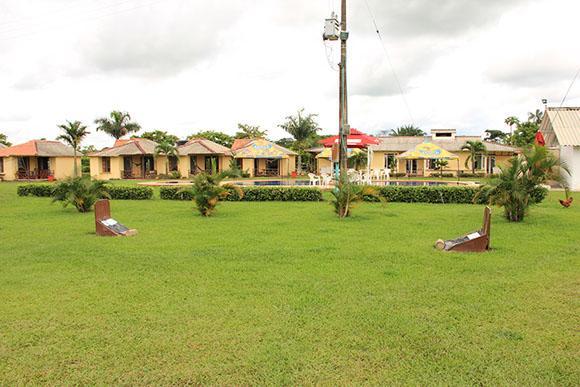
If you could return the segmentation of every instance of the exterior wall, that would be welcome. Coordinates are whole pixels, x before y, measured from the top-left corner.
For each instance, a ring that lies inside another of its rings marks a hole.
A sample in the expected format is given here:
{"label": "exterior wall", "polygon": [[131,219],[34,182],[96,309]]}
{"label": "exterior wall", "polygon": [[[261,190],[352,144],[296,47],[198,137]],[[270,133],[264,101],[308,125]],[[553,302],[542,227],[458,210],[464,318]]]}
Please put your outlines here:
{"label": "exterior wall", "polygon": [[5,181],[12,181],[16,180],[17,166],[17,158],[13,157],[4,157],[3,160],[3,164],[4,170],[2,179]]}
{"label": "exterior wall", "polygon": [[[319,174],[323,173],[323,171],[328,173],[328,171],[332,171],[332,161],[328,159],[324,158],[317,158],[317,164],[316,162],[317,167],[316,171],[318,175]],[[375,168],[378,169],[378,167]]]}
{"label": "exterior wall", "polygon": [[[198,171],[205,171],[205,161],[206,155],[188,155],[179,157],[178,170],[183,178],[187,178],[192,175],[190,169],[190,157],[195,157],[198,169]],[[228,169],[233,158],[230,156],[219,156],[219,166],[218,173]],[[162,173],[166,173],[164,168]]]}
{"label": "exterior wall", "polygon": [[[69,178],[73,176],[74,172],[74,157],[55,157],[50,159],[50,168],[54,174],[54,178],[58,180]],[[80,176],[82,171],[81,162],[81,157],[79,156],[76,163],[79,176]]]}
{"label": "exterior wall", "polygon": [[255,161],[254,159],[242,159],[242,171],[249,174],[251,176],[249,177],[254,177]]}
{"label": "exterior wall", "polygon": [[100,180],[121,179],[121,171],[123,167],[123,157],[111,157],[111,169],[110,173],[103,172],[102,167],[102,157],[90,157],[90,174],[92,178]]}
{"label": "exterior wall", "polygon": [[[447,166],[443,169],[443,173],[451,173],[457,176],[457,171],[471,173],[471,160],[465,167],[465,161],[469,156],[468,152],[453,152],[459,156],[459,160],[449,160]],[[373,153],[371,164],[371,169],[381,169],[386,168],[385,163],[385,156],[388,154],[399,154],[403,152],[392,152],[378,151]],[[476,173],[485,173],[486,171],[487,162],[486,158],[490,156],[495,156],[496,160],[496,167],[502,165],[506,165],[508,161],[512,156],[511,154],[501,154],[489,153],[484,156],[484,162],[481,169],[476,170]],[[438,170],[429,170],[427,164],[427,160],[417,160],[417,167],[419,175],[429,176],[438,173]],[[407,173],[406,161],[397,159],[397,166],[391,173]]]}
{"label": "exterior wall", "polygon": [[[55,179],[60,180],[68,178],[73,176],[74,168],[74,157],[51,157],[49,160],[49,165],[50,169],[54,174]],[[18,165],[18,157],[4,157],[4,171],[3,180],[8,181],[14,181],[17,179]],[[30,162],[29,166],[31,171],[38,169],[38,162],[36,157],[29,157]],[[77,165],[79,173],[81,172],[81,159],[79,155],[77,159]]]}
{"label": "exterior wall", "polygon": [[567,176],[567,181],[570,189],[576,191],[580,191],[580,146],[571,147],[573,146],[565,146],[561,148],[560,153],[561,157],[561,161],[565,162],[570,172],[570,176]]}

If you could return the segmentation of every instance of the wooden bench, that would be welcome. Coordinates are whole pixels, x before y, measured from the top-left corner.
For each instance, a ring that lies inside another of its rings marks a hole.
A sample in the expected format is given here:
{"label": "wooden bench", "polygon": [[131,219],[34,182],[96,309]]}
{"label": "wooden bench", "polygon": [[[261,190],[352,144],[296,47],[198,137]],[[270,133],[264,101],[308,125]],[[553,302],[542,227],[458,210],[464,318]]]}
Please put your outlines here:
{"label": "wooden bench", "polygon": [[445,241],[441,240],[438,240],[435,245],[436,248],[443,251],[470,252],[484,252],[490,249],[491,214],[491,210],[489,207],[485,207],[484,212],[483,224],[481,230],[471,233],[459,238]]}

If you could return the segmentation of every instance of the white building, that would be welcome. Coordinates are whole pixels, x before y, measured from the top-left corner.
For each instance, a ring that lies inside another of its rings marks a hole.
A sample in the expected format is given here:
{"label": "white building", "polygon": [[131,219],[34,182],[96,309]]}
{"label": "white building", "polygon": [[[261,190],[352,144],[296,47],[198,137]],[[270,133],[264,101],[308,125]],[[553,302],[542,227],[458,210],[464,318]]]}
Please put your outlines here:
{"label": "white building", "polygon": [[571,174],[568,178],[569,187],[573,190],[580,190],[580,107],[548,107],[546,111],[540,127],[542,133],[546,142],[546,146],[557,153],[562,161],[566,163],[569,169]]}

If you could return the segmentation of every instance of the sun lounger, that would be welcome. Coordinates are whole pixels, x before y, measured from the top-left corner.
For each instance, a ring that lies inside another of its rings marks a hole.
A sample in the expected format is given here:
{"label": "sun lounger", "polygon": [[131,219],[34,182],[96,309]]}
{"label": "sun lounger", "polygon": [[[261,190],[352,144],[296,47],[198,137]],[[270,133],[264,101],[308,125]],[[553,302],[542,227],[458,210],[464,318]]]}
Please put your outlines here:
{"label": "sun lounger", "polygon": [[459,238],[445,241],[439,240],[436,242],[435,247],[440,250],[462,252],[483,252],[489,250],[490,246],[491,215],[491,208],[485,207],[484,214],[483,225],[481,230],[468,234]]}

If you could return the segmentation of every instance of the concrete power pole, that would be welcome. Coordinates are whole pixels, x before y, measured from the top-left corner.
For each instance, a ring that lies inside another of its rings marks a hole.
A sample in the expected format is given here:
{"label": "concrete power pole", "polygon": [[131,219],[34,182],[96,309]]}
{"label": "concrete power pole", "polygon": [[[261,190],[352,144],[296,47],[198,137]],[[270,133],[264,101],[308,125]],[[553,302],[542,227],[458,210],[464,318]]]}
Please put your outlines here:
{"label": "concrete power pole", "polygon": [[339,152],[340,182],[345,181],[347,169],[348,151],[347,140],[350,130],[348,122],[348,104],[347,81],[347,41],[348,37],[347,26],[347,0],[342,0],[341,9],[341,30],[340,34],[341,48],[340,77],[339,100]]}

